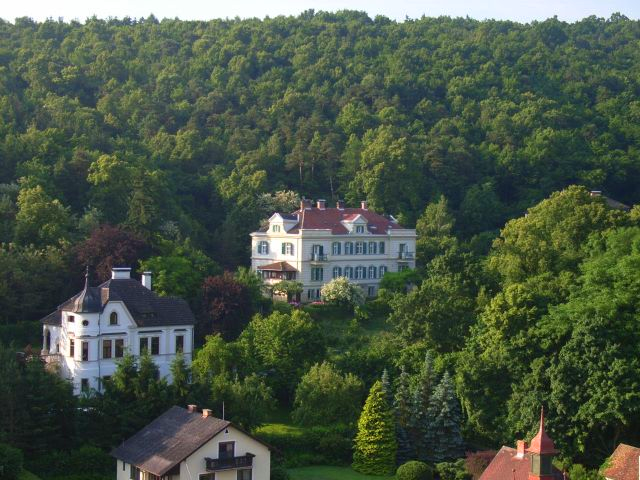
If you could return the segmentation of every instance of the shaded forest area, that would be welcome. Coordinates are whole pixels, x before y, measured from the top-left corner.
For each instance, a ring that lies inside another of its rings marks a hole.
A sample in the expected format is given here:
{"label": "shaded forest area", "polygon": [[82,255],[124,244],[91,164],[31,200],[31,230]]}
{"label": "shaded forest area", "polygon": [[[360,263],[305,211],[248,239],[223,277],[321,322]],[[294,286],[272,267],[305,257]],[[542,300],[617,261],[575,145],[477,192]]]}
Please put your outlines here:
{"label": "shaded forest area", "polygon": [[[583,184],[631,205],[638,200],[640,120],[640,23],[617,14],[608,19],[591,17],[571,25],[554,19],[528,25],[509,22],[425,17],[400,23],[358,12],[316,13],[309,11],[297,17],[199,22],[140,19],[35,22],[24,17],[0,25],[0,324],[37,318],[76,289],[85,263],[92,263],[86,242],[100,225],[118,226],[134,237],[138,250],[125,243],[120,261],[154,257],[156,271],[199,271],[194,286],[209,274],[248,263],[248,234],[275,208],[288,206],[286,191],[314,198],[368,200],[373,209],[394,215],[412,227],[429,202],[445,196],[456,219],[454,233],[485,253],[499,227],[551,193],[573,183]],[[106,240],[99,235],[93,242],[114,249],[113,231]]]}

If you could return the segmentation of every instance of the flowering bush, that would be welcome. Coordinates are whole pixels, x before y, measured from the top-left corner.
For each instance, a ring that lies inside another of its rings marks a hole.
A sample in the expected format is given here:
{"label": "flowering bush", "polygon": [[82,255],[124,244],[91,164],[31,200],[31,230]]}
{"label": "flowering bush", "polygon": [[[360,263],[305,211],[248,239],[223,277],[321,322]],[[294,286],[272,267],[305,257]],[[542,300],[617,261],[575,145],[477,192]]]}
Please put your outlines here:
{"label": "flowering bush", "polygon": [[329,303],[346,306],[353,306],[362,304],[364,301],[364,292],[359,286],[351,282],[345,277],[337,277],[323,286],[321,293],[323,300]]}

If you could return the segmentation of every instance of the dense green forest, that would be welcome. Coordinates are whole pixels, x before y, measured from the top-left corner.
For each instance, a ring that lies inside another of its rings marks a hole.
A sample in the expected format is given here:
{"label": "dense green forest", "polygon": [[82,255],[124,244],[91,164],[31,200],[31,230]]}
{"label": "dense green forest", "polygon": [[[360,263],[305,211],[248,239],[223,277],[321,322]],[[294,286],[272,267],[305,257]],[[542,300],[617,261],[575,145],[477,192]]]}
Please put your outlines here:
{"label": "dense green forest", "polygon": [[[608,19],[591,17],[569,25],[555,19],[529,24],[430,17],[399,22],[358,12],[320,13],[309,11],[297,17],[197,22],[149,18],[37,23],[25,18],[0,23],[0,340],[27,343],[30,324],[77,290],[86,264],[92,265],[92,282],[106,278],[113,263],[151,269],[159,293],[186,297],[200,318],[200,335],[220,330],[224,336],[208,337],[185,381],[170,389],[153,381],[151,362],[125,366],[104,397],[84,399],[91,407],[79,411],[66,387],[48,378],[37,390],[31,385],[46,374],[35,365],[18,365],[7,348],[0,351],[2,377],[14,380],[0,385],[0,399],[15,412],[0,422],[0,439],[19,446],[34,465],[68,436],[70,449],[90,442],[107,449],[173,403],[220,404],[222,392],[239,404],[250,398],[256,409],[238,413],[236,420],[253,430],[266,421],[257,405],[275,405],[293,412],[296,422],[330,430],[333,450],[321,454],[348,463],[359,407],[331,426],[313,424],[336,413],[320,392],[323,380],[344,386],[343,401],[362,405],[365,389],[374,385],[378,401],[384,391],[408,433],[397,441],[399,459],[455,460],[429,436],[430,425],[459,398],[457,452],[463,435],[466,448],[493,448],[532,433],[541,403],[547,408],[549,428],[565,459],[597,467],[619,441],[640,443],[640,397],[638,267],[640,263],[640,213],[610,208],[592,189],[633,206],[640,197],[640,23],[617,14]],[[357,308],[340,325],[330,307],[291,311],[261,299],[259,281],[240,267],[249,263],[249,234],[275,209],[294,208],[299,196],[369,202],[372,209],[393,215],[419,231],[418,271],[387,276],[381,298]],[[34,417],[47,398],[60,405],[38,429]],[[375,383],[387,369],[387,387]],[[314,414],[313,402],[328,411]],[[432,411],[430,421],[417,414]]]}

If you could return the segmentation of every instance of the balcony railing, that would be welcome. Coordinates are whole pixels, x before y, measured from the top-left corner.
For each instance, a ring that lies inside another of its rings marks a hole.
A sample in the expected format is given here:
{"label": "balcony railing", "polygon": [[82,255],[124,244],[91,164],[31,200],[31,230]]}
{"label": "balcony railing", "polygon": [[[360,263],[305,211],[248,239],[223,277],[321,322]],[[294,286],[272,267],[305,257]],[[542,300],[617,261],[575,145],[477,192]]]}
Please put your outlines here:
{"label": "balcony railing", "polygon": [[412,252],[399,252],[398,257],[398,259],[403,260],[413,260],[414,258],[414,253]]}
{"label": "balcony railing", "polygon": [[252,461],[255,455],[248,453],[243,456],[224,458],[213,459],[211,458],[205,458],[206,466],[207,471],[213,471],[234,469],[252,467]]}
{"label": "balcony railing", "polygon": [[312,253],[311,260],[311,261],[316,262],[326,262],[327,260],[327,256],[326,254],[316,253]]}

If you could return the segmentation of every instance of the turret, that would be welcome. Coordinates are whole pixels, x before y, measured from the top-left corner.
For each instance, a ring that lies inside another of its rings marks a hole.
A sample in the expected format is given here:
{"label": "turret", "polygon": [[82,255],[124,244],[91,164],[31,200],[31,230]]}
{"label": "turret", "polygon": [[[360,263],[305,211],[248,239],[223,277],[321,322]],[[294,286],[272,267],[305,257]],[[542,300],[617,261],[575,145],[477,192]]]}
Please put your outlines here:
{"label": "turret", "polygon": [[545,431],[544,419],[544,409],[541,410],[540,426],[537,435],[531,440],[529,448],[527,450],[531,457],[531,469],[529,475],[529,480],[555,480],[555,476],[552,463],[554,456],[558,453],[552,440]]}

